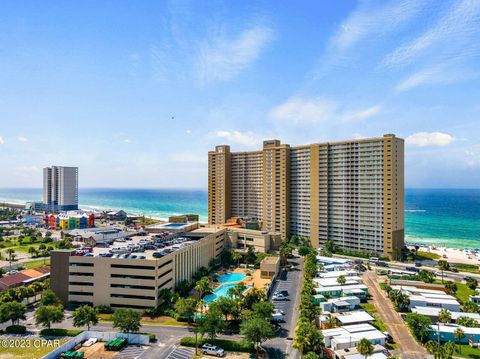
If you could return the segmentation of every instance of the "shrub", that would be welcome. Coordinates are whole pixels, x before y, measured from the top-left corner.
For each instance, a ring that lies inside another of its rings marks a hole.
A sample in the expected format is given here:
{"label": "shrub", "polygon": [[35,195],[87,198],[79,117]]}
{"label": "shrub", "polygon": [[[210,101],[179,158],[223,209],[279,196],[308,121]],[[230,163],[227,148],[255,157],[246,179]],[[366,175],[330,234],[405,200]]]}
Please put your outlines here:
{"label": "shrub", "polygon": [[25,334],[26,332],[26,327],[22,325],[10,325],[12,326],[8,326],[5,330],[5,333],[10,334]]}
{"label": "shrub", "polygon": [[99,305],[97,308],[99,313],[102,314],[113,314],[114,310],[109,306],[107,305]]}
{"label": "shrub", "polygon": [[[204,339],[198,338],[198,346],[201,347],[205,343],[213,344],[222,348],[226,351],[243,352],[253,352],[253,344],[242,340],[238,341],[219,339]],[[181,345],[191,347],[195,347],[195,337],[183,337],[180,342]]]}
{"label": "shrub", "polygon": [[152,343],[157,341],[157,338],[155,334],[153,333],[149,333],[139,332],[135,334],[147,335],[149,338],[149,342]]}
{"label": "shrub", "polygon": [[77,335],[83,332],[83,330],[79,329],[70,329],[56,328],[52,328],[50,329],[44,329],[40,331],[40,335],[43,336],[54,336],[63,337],[67,336],[72,337]]}

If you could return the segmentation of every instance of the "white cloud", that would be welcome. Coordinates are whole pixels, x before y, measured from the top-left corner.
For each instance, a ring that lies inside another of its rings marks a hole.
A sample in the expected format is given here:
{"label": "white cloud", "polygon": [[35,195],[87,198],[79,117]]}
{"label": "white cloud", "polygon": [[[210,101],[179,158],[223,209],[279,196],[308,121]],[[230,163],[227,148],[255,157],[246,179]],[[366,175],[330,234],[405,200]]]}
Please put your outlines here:
{"label": "white cloud", "polygon": [[406,143],[410,145],[421,147],[434,146],[442,147],[450,144],[455,141],[455,137],[449,134],[440,132],[419,132],[406,137]]}
{"label": "white cloud", "polygon": [[3,145],[5,143],[4,139],[0,136],[0,145]]}
{"label": "white cloud", "polygon": [[256,136],[250,132],[243,132],[235,130],[229,131],[222,130],[220,131],[216,131],[215,134],[217,137],[222,138],[230,142],[249,147],[257,146],[261,142],[260,138]]}
{"label": "white cloud", "polygon": [[191,134],[192,131],[190,129],[186,129],[185,132],[187,134]]}
{"label": "white cloud", "polygon": [[424,7],[426,1],[414,0],[396,0],[388,2],[382,7],[377,3],[372,6],[361,6],[356,10],[341,24],[340,28],[331,41],[331,45],[336,48],[343,50],[349,48],[364,39],[387,34],[403,26],[420,14]]}
{"label": "white cloud", "polygon": [[40,172],[40,169],[36,166],[18,166],[16,167],[15,168],[15,174],[21,177],[30,177],[32,174]]}
{"label": "white cloud", "polygon": [[280,121],[285,121],[297,123],[319,122],[333,117],[338,110],[339,106],[336,102],[322,97],[310,98],[305,98],[294,96],[283,103],[273,108],[270,112],[270,116]]}
{"label": "white cloud", "polygon": [[345,113],[343,117],[343,121],[346,122],[354,122],[363,121],[368,119],[378,114],[381,110],[381,106],[379,105],[375,105],[370,107],[352,112]]}
{"label": "white cloud", "polygon": [[205,154],[201,154],[188,152],[184,152],[182,153],[173,153],[168,156],[168,157],[172,162],[186,164],[203,164],[207,162],[208,162],[208,156]]}
{"label": "white cloud", "polygon": [[475,167],[480,166],[480,153],[475,151],[471,149],[465,151],[465,156],[466,162],[469,167]]}
{"label": "white cloud", "polygon": [[417,57],[430,51],[434,51],[435,55],[434,59],[439,62],[457,60],[463,57],[470,57],[478,53],[480,48],[478,44],[478,38],[480,22],[480,2],[477,0],[464,0],[454,2],[451,8],[446,9],[445,13],[434,25],[412,41],[396,49],[385,57],[384,64],[388,66],[412,61]]}
{"label": "white cloud", "polygon": [[196,60],[196,65],[197,75],[201,82],[220,81],[226,81],[231,79],[245,69],[252,63],[258,59],[262,50],[273,38],[273,30],[266,26],[258,25],[249,28],[245,30],[235,38],[227,38],[222,31],[219,32],[210,37],[200,44]]}
{"label": "white cloud", "polygon": [[376,105],[366,108],[351,110],[346,108],[335,101],[321,97],[305,97],[293,96],[283,103],[275,107],[270,111],[269,115],[277,120],[296,124],[315,123],[335,120],[343,122],[350,122],[363,121],[374,116],[379,113],[381,109],[381,105]]}
{"label": "white cloud", "polygon": [[128,144],[132,143],[132,140],[127,138],[128,139],[124,139],[123,141],[124,143],[128,143]]}
{"label": "white cloud", "polygon": [[28,139],[27,138],[23,136],[20,136],[17,138],[19,142],[24,143],[28,142]]}

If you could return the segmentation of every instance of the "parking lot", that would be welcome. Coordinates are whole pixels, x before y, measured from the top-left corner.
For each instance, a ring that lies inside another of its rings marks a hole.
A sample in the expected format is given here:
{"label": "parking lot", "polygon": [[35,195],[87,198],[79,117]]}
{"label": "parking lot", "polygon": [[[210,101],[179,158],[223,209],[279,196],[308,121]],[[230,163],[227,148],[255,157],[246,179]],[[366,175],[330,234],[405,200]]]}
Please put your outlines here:
{"label": "parking lot", "polygon": [[167,356],[167,359],[190,359],[194,356],[195,349],[191,348],[183,347],[175,347],[171,353]]}
{"label": "parking lot", "polygon": [[266,342],[263,346],[267,351],[271,358],[284,358],[286,353],[291,345],[291,338],[293,338],[294,332],[294,326],[298,315],[297,310],[301,279],[302,271],[301,271],[303,260],[298,257],[288,261],[292,264],[292,269],[288,271],[282,270],[274,284],[274,287],[271,294],[276,291],[288,291],[289,295],[289,301],[273,301],[270,295],[270,300],[276,309],[281,310],[285,313],[285,322],[279,324],[274,338]]}

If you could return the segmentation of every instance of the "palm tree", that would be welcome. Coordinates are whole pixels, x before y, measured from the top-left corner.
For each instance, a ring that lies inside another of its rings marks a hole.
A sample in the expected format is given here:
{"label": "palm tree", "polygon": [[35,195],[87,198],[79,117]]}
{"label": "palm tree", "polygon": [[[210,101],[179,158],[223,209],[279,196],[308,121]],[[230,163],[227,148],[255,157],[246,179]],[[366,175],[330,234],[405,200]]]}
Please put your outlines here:
{"label": "palm tree", "polygon": [[340,275],[337,279],[338,284],[343,285],[346,283],[346,277],[344,275]]}
{"label": "palm tree", "polygon": [[[202,277],[196,284],[195,286],[195,290],[198,292],[199,296],[199,301],[202,302],[202,299],[203,295],[211,290],[210,285],[210,280],[207,278],[209,277]],[[201,305],[201,312],[203,315],[203,305]]]}
{"label": "palm tree", "polygon": [[235,263],[236,261],[237,267],[239,266],[239,262],[242,258],[242,256],[239,252],[233,251],[232,255],[232,259]]}
{"label": "palm tree", "polygon": [[437,264],[441,272],[442,280],[442,284],[444,280],[444,271],[445,271],[449,269],[449,265],[447,261],[443,260],[439,260]]}
{"label": "palm tree", "polygon": [[450,311],[449,311],[446,309],[441,309],[438,316],[438,319],[440,323],[449,323],[451,320],[452,319]]}
{"label": "palm tree", "polygon": [[356,348],[358,352],[359,353],[365,357],[365,359],[372,354],[374,349],[372,344],[371,341],[365,338],[362,338],[357,344]]}
{"label": "palm tree", "polygon": [[454,335],[455,339],[459,342],[458,348],[459,346],[459,352],[461,352],[461,347],[460,343],[461,341],[465,336],[465,332],[459,327],[454,331]]}
{"label": "palm tree", "polygon": [[329,316],[324,325],[326,329],[331,329],[336,327],[337,323],[337,321],[335,317],[331,316]]}
{"label": "palm tree", "polygon": [[440,347],[438,343],[432,340],[429,340],[425,345],[425,349],[436,358],[438,357]]}

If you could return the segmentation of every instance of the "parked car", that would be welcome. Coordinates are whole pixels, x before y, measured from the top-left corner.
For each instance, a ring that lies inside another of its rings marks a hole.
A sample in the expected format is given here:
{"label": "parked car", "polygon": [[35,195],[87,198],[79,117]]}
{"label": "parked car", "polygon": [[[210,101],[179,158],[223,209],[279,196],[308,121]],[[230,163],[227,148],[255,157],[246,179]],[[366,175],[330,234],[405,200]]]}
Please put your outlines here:
{"label": "parked car", "polygon": [[202,347],[202,353],[204,354],[211,355],[219,357],[223,357],[225,356],[225,352],[224,349],[221,348],[211,344],[205,343]]}
{"label": "parked car", "polygon": [[279,295],[279,294],[287,297],[289,296],[289,292],[286,290],[282,290],[280,291],[276,291],[275,290],[274,295]]}
{"label": "parked car", "polygon": [[286,296],[282,294],[278,293],[280,294],[275,294],[272,296],[272,300],[275,301],[287,301],[289,300],[288,296]]}
{"label": "parked car", "polygon": [[415,265],[417,267],[422,267],[422,263],[420,262],[416,262]]}

